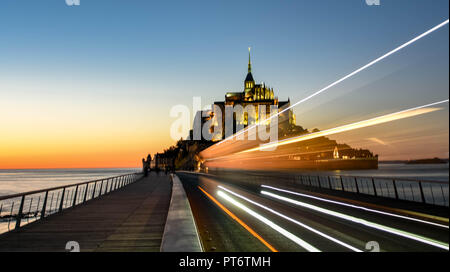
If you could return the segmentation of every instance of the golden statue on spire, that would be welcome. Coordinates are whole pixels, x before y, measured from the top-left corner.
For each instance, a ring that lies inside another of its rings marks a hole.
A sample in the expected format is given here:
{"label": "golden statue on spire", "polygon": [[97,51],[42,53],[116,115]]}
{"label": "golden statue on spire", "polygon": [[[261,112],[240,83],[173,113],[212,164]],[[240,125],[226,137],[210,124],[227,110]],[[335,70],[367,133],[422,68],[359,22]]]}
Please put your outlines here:
{"label": "golden statue on spire", "polygon": [[251,73],[251,64],[250,55],[251,47],[248,47],[249,55],[248,69],[248,73]]}

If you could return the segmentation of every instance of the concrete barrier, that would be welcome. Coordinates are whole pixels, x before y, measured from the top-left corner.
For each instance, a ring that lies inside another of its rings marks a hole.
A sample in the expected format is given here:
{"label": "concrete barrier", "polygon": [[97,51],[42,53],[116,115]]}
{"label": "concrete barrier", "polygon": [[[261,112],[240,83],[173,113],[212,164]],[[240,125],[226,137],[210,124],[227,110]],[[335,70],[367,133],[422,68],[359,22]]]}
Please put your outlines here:
{"label": "concrete barrier", "polygon": [[164,231],[160,251],[163,252],[201,252],[203,251],[199,236],[190,205],[183,187],[178,177],[174,174],[171,175],[172,181],[172,193],[170,205]]}

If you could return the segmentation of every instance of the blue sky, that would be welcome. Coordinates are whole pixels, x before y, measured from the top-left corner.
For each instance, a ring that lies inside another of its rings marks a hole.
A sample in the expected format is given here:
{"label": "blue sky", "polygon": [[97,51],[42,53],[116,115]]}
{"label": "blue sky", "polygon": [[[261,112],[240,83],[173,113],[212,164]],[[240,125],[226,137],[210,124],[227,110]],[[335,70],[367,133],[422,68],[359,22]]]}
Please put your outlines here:
{"label": "blue sky", "polygon": [[[167,1],[81,0],[81,6],[67,6],[64,0],[33,1],[17,0],[3,0],[0,5],[0,98],[11,103],[30,100],[28,105],[34,104],[46,107],[53,103],[92,113],[91,117],[98,123],[111,122],[105,118],[114,114],[124,116],[119,122],[127,122],[127,115],[137,124],[148,123],[161,128],[168,134],[169,110],[175,104],[191,105],[193,96],[201,96],[205,105],[223,99],[225,91],[241,91],[247,68],[247,47],[252,46],[253,75],[258,82],[263,81],[272,86],[281,99],[297,100],[339,78],[419,34],[448,19],[449,2],[445,0],[381,0],[381,6],[367,6],[364,0],[293,1]],[[414,61],[406,55],[398,61],[434,65],[428,56],[430,49],[445,54],[448,50],[448,25],[425,40],[421,50],[419,43]],[[155,153],[169,142],[162,141],[155,147],[146,147]],[[442,74],[438,78],[441,87],[448,83],[448,78]],[[417,95],[417,105],[426,102],[426,96]],[[409,67],[411,78],[418,78],[418,72]],[[393,74],[398,67],[393,66],[387,74]],[[448,70],[448,61],[439,64]],[[441,89],[436,97],[445,96]],[[13,116],[18,112],[5,112]],[[130,131],[138,129],[130,126]]]}
{"label": "blue sky", "polygon": [[448,18],[448,1],[413,1],[409,0],[381,1],[381,6],[367,6],[364,0],[336,1],[106,1],[82,1],[79,7],[67,7],[64,0],[39,1],[5,0],[0,7],[0,45],[2,64],[0,68],[2,73],[47,78],[76,78],[87,81],[108,81],[124,85],[133,84],[144,86],[164,87],[169,84],[185,94],[222,96],[224,89],[240,90],[246,70],[247,46],[253,46],[254,71],[256,80],[267,82],[282,92],[281,97],[294,96],[291,85],[300,85],[306,90],[328,82]]}

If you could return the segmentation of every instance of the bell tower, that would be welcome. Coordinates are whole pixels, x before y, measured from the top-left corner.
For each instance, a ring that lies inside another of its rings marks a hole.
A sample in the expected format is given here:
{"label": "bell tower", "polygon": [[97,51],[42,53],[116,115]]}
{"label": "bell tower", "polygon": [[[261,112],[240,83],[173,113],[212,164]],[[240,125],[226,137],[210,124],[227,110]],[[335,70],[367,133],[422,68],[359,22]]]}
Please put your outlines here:
{"label": "bell tower", "polygon": [[255,84],[255,82],[252,75],[251,71],[251,67],[250,50],[251,49],[250,47],[248,48],[249,52],[248,68],[248,72],[244,82],[244,91],[246,95],[252,90]]}

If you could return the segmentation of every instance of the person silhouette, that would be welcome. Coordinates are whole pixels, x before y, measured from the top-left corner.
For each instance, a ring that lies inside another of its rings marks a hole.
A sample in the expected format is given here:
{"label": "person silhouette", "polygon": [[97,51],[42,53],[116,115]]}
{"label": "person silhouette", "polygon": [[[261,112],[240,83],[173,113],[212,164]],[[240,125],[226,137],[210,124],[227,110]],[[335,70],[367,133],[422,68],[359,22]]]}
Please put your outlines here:
{"label": "person silhouette", "polygon": [[150,154],[148,154],[146,164],[147,162],[147,166],[149,173],[151,170],[151,163],[152,159]]}
{"label": "person silhouette", "polygon": [[147,177],[148,175],[148,162],[143,158],[142,157],[143,170],[144,176]]}

